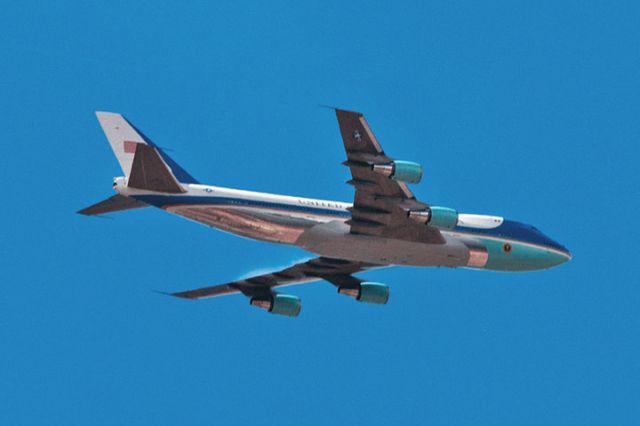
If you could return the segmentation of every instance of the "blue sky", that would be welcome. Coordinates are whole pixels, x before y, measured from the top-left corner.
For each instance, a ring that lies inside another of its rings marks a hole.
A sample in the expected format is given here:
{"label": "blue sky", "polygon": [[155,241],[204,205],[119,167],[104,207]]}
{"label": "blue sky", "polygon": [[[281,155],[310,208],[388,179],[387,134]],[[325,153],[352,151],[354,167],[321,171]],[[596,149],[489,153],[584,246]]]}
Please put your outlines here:
{"label": "blue sky", "polygon": [[[0,300],[0,424],[421,424],[442,425],[635,424],[640,414],[639,291],[637,247],[639,104],[639,9],[634,2],[402,2],[391,6],[384,2],[158,2],[6,2],[0,15],[0,76],[2,181],[4,197],[0,243],[2,296]],[[229,281],[254,270],[280,267],[309,256],[298,249],[237,238],[149,209],[98,219],[78,216],[73,212],[110,195],[112,177],[121,173],[93,114],[95,109],[122,112],[199,180],[222,186],[348,201],[352,194],[334,114],[316,105],[327,104],[363,111],[389,155],[423,163],[426,177],[414,190],[419,199],[469,212],[500,215],[534,224],[572,250],[574,261],[552,270],[519,275],[444,269],[395,268],[368,273],[365,277],[391,285],[391,302],[385,307],[356,304],[323,283],[289,289],[304,300],[302,316],[294,320],[265,314],[239,296],[194,303],[160,296],[151,289],[176,290]]]}

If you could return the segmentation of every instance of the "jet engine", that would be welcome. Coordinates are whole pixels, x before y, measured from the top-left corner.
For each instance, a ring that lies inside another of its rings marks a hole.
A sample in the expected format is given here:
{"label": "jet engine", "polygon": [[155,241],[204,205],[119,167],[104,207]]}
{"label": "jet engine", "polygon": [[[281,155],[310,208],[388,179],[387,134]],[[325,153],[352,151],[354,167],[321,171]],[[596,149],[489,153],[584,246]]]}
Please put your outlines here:
{"label": "jet engine", "polygon": [[450,208],[437,206],[431,206],[425,210],[411,211],[408,212],[408,216],[412,219],[420,223],[428,224],[435,227],[451,229],[457,225],[458,221],[458,214],[456,210]]}
{"label": "jet engine", "polygon": [[373,165],[373,171],[395,180],[410,183],[419,183],[423,174],[422,166],[420,164],[413,162],[398,160],[396,160],[388,164],[379,164]]}
{"label": "jet engine", "polygon": [[295,317],[299,315],[301,308],[301,299],[293,295],[277,294],[277,293],[267,298],[259,298],[255,297],[251,299],[250,304],[259,308],[267,310],[269,313]]}
{"label": "jet engine", "polygon": [[385,284],[374,282],[361,282],[358,286],[352,287],[338,287],[338,293],[352,297],[361,302],[377,304],[387,304],[389,297],[389,287]]}

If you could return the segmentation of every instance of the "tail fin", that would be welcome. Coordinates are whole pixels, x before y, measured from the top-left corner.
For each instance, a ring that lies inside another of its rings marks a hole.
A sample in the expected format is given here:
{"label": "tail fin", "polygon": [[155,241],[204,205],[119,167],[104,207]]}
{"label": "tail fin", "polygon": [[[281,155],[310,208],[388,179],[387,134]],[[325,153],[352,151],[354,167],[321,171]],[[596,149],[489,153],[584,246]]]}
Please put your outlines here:
{"label": "tail fin", "polygon": [[[120,114],[107,112],[96,112],[96,115],[118,161],[131,186],[141,189],[145,189],[161,191],[171,189],[164,192],[183,192],[179,190],[176,191],[180,183],[198,183],[198,181],[189,174],[167,155],[148,138]],[[173,181],[178,185],[172,185],[169,181]]]}

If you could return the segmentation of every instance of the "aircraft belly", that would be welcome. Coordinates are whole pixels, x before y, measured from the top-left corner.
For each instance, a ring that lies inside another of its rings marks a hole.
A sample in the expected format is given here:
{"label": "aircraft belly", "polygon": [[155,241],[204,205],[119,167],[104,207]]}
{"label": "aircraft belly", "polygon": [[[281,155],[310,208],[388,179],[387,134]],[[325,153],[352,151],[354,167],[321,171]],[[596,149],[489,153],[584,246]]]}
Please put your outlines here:
{"label": "aircraft belly", "polygon": [[238,206],[220,205],[179,205],[164,207],[167,211],[209,226],[238,235],[257,240],[280,243],[293,244],[306,229],[319,223],[318,220],[308,215],[302,215],[295,216],[275,211],[269,211]]}
{"label": "aircraft belly", "polygon": [[319,224],[303,231],[296,243],[300,247],[322,256],[380,264],[408,265],[417,266],[444,266],[455,267],[468,265],[470,258],[470,250],[464,243],[457,239],[449,236],[443,235],[446,241],[444,244],[432,244],[364,235],[352,234],[348,225],[340,221],[334,221],[329,223]]}

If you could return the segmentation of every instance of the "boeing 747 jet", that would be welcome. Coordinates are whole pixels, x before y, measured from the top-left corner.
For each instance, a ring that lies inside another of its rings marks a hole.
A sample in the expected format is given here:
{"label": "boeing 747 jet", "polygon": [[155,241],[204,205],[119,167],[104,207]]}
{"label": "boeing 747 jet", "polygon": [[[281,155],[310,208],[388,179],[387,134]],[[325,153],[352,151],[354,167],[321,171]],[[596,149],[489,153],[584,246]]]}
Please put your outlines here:
{"label": "boeing 747 jet", "polygon": [[312,259],[281,270],[228,283],[173,293],[177,298],[200,299],[240,293],[249,298],[250,304],[274,314],[297,316],[301,309],[301,300],[296,296],[280,293],[280,287],[324,280],[335,286],[338,293],[365,303],[386,304],[389,298],[389,286],[365,280],[354,275],[371,269],[398,265],[460,267],[500,271],[527,271],[550,268],[572,259],[569,251],[533,226],[496,216],[459,213],[453,208],[432,205],[418,200],[406,185],[420,182],[423,173],[421,165],[413,162],[396,160],[387,155],[361,113],[336,109],[336,114],[347,157],[344,163],[350,170],[352,179],[347,182],[355,189],[353,203],[287,196],[232,189],[202,184],[181,167],[123,116],[117,113],[97,112],[97,117],[123,172],[123,176],[114,178],[113,187],[117,194],[78,212],[87,216],[152,206],[214,228],[257,240],[294,245],[318,256]]}

